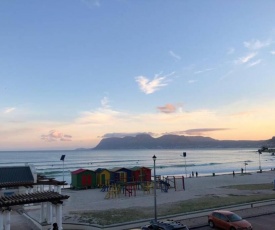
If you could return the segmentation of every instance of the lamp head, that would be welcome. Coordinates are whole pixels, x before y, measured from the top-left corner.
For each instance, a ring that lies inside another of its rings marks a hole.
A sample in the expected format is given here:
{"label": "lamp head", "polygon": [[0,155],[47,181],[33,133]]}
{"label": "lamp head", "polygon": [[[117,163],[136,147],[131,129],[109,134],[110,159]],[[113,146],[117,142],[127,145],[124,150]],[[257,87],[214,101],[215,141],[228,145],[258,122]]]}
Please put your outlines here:
{"label": "lamp head", "polygon": [[155,161],[157,157],[155,155],[152,157],[154,161]]}

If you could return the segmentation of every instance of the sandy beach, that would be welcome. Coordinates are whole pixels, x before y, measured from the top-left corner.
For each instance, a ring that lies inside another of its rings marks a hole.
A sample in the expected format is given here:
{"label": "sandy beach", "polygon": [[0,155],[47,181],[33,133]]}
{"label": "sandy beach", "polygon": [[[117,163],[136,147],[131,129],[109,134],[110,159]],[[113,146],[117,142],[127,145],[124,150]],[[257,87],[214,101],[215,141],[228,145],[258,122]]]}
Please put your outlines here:
{"label": "sandy beach", "polygon": [[[261,173],[243,174],[236,174],[234,178],[233,175],[225,175],[185,178],[185,190],[180,191],[176,191],[172,188],[166,193],[157,188],[157,205],[160,207],[169,208],[171,205],[182,201],[199,198],[220,197],[226,197],[230,194],[231,195],[239,196],[244,195],[275,194],[274,189],[256,190],[243,190],[228,188],[226,186],[234,185],[257,184],[270,184],[274,187],[275,171],[266,171]],[[154,205],[154,195],[152,189],[149,194],[139,190],[136,191],[136,195],[130,196],[122,194],[116,197],[108,199],[105,199],[107,192],[102,192],[98,189],[76,190],[65,189],[61,192],[70,196],[70,197],[63,205],[63,223],[81,223],[85,222],[85,218],[79,218],[83,212],[90,212],[105,211],[102,213],[112,210],[133,209],[140,210],[153,209]],[[39,219],[39,206],[35,206],[26,211],[34,218]]]}

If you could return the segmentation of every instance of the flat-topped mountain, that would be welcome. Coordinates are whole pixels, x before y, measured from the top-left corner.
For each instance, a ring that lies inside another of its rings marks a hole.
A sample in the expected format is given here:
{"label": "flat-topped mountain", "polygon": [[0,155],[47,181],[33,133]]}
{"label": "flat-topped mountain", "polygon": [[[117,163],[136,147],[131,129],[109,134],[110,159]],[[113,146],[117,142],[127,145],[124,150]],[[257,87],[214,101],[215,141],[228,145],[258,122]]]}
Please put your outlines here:
{"label": "flat-topped mountain", "polygon": [[100,150],[123,149],[172,149],[195,148],[259,148],[270,140],[253,141],[247,140],[217,140],[209,137],[197,136],[190,136],[168,135],[164,135],[158,138],[154,138],[147,134],[140,134],[134,137],[130,136],[122,137],[114,137],[102,139],[98,145],[93,150]]}

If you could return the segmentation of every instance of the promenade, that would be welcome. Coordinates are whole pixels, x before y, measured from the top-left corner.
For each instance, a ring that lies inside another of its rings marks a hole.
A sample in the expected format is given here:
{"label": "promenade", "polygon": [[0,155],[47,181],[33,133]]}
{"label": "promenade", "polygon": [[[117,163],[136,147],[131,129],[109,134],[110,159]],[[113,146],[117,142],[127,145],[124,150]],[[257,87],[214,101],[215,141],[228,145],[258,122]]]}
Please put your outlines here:
{"label": "promenade", "polygon": [[[105,199],[106,192],[101,192],[100,189],[76,190],[65,189],[61,192],[71,197],[63,204],[63,221],[65,229],[74,229],[65,227],[71,224],[90,225],[89,229],[118,229],[127,229],[141,226],[149,222],[149,218],[143,221],[138,220],[126,224],[122,223],[110,226],[106,225],[100,227],[96,224],[96,220],[83,218],[83,212],[99,212],[104,213],[111,210],[122,211],[120,210],[134,209],[141,212],[147,209],[152,209],[154,205],[154,201],[153,192],[146,194],[141,191],[137,192],[135,196],[125,196],[122,194],[118,197],[111,199]],[[235,185],[252,184],[264,184],[269,183],[273,185],[275,177],[275,171],[269,171],[261,173],[244,174],[228,175],[186,178],[185,185],[186,190],[182,191],[176,191],[173,189],[169,189],[168,193],[161,192],[160,189],[157,189],[157,207],[170,209],[176,203],[181,201],[199,198],[219,197],[222,198],[230,195],[241,196],[261,194],[275,194],[274,189],[256,190],[250,190],[229,189],[225,186]],[[205,218],[209,211],[197,212],[181,215],[174,215],[168,218],[181,220],[189,226],[195,226],[206,222]],[[245,214],[256,215],[270,211],[269,207],[269,203],[263,203],[252,205],[245,205],[230,207],[231,210],[250,210],[242,212]],[[38,220],[40,213],[40,206],[34,206],[27,210],[28,214],[33,218]]]}

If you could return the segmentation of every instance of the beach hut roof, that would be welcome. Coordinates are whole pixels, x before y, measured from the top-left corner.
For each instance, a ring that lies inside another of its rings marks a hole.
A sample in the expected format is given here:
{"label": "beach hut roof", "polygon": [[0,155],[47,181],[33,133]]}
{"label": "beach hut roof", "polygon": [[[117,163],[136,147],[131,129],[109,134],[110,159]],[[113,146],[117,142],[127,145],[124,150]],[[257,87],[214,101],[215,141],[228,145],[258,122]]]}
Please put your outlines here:
{"label": "beach hut roof", "polygon": [[135,171],[139,170],[143,167],[138,166],[134,166],[136,167],[130,168],[130,170]]}
{"label": "beach hut roof", "polygon": [[97,173],[99,173],[105,170],[109,172],[109,170],[105,168],[99,168],[94,171]]}
{"label": "beach hut roof", "polygon": [[76,170],[70,173],[73,174],[77,174],[81,173],[85,171],[91,171],[93,170],[83,169],[80,169]]}
{"label": "beach hut roof", "polygon": [[124,169],[130,170],[124,167],[115,167],[109,170],[112,172],[116,172]]}

